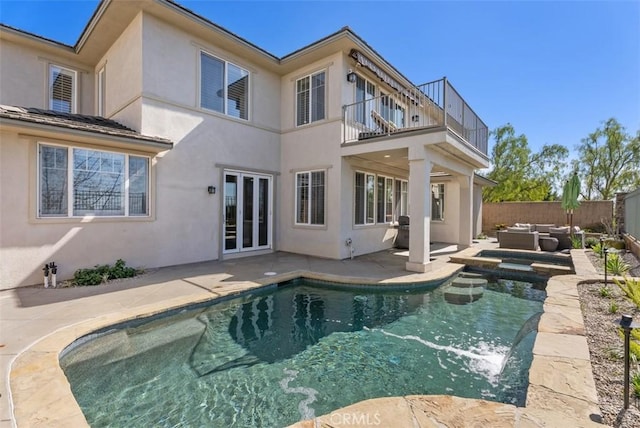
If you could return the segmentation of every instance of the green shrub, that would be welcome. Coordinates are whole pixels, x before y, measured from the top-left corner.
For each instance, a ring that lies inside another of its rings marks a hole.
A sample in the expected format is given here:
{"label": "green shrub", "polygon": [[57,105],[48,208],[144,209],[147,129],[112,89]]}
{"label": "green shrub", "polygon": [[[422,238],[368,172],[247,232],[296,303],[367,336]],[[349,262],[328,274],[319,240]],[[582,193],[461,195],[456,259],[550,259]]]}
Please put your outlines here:
{"label": "green shrub", "polygon": [[607,232],[605,226],[601,223],[594,223],[592,224],[588,224],[581,228],[586,232],[591,233],[603,233]]}
{"label": "green shrub", "polygon": [[127,267],[125,262],[121,259],[118,259],[113,266],[107,265],[97,265],[93,268],[77,269],[72,280],[73,285],[79,286],[96,285],[107,282],[108,280],[133,277],[137,275],[139,271],[131,267]]}
{"label": "green shrub", "polygon": [[634,395],[636,398],[640,398],[640,371],[635,371],[631,377],[631,383],[632,381]]}
{"label": "green shrub", "polygon": [[581,237],[577,236],[571,236],[571,241],[573,250],[574,249],[581,249],[583,248],[582,239]]}
{"label": "green shrub", "polygon": [[607,273],[614,275],[624,275],[629,270],[630,266],[617,254],[608,254],[607,260],[605,268]]}
{"label": "green shrub", "polygon": [[601,258],[602,258],[604,254],[603,250],[604,251],[602,246],[600,242],[599,242],[593,246],[592,247],[593,252]]}
{"label": "green shrub", "polygon": [[588,248],[592,248],[599,244],[599,239],[598,239],[594,237],[589,237],[585,239],[585,246]]}
{"label": "green shrub", "polygon": [[640,309],[640,278],[629,278],[625,276],[624,280],[620,281],[615,277],[614,280],[615,284],[622,290],[629,300],[630,300]]}
{"label": "green shrub", "polygon": [[619,308],[618,307],[617,303],[615,301],[610,303],[609,312],[613,314],[617,313]]}
{"label": "green shrub", "polygon": [[606,286],[602,286],[599,290],[599,293],[601,297],[603,297],[607,298],[611,297],[611,293],[610,289]]}

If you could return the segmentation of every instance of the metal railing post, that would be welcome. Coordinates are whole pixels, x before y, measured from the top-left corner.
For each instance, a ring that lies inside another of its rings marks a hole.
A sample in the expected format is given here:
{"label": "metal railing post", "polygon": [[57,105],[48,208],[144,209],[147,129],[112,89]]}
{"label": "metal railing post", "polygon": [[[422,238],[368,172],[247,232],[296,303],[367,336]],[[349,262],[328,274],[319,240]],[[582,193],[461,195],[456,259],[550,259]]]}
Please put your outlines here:
{"label": "metal railing post", "polygon": [[343,131],[343,139],[342,144],[345,144],[346,142],[346,132],[347,127],[346,116],[346,105],[343,105],[342,108],[342,113],[343,121],[342,119]]}
{"label": "metal railing post", "polygon": [[443,80],[443,113],[444,115],[443,120],[443,124],[446,129],[447,126],[447,103],[446,105],[447,98],[446,93],[447,95],[447,80],[446,76],[444,76],[442,82]]}

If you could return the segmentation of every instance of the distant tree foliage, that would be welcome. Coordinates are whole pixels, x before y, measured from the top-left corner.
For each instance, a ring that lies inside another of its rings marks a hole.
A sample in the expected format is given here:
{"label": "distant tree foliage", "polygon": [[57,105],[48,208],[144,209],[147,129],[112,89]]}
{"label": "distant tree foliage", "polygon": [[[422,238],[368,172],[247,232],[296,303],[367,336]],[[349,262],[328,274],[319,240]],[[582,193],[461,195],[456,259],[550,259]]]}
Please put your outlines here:
{"label": "distant tree foliage", "polygon": [[573,161],[574,170],[577,170],[582,179],[581,197],[586,200],[611,200],[617,192],[630,191],[640,187],[640,130],[634,138],[626,132],[625,128],[616,119],[612,118],[603,123],[603,127],[598,128],[581,142],[577,147],[579,155],[578,159]]}
{"label": "distant tree foliage", "polygon": [[546,145],[537,153],[532,153],[525,135],[516,136],[514,128],[511,124],[507,124],[492,131],[495,141],[491,154],[492,169],[486,177],[498,183],[496,187],[484,187],[483,192],[483,200],[487,202],[557,200],[558,196],[554,189],[561,188],[560,179],[565,160],[568,156],[568,149],[560,144]]}

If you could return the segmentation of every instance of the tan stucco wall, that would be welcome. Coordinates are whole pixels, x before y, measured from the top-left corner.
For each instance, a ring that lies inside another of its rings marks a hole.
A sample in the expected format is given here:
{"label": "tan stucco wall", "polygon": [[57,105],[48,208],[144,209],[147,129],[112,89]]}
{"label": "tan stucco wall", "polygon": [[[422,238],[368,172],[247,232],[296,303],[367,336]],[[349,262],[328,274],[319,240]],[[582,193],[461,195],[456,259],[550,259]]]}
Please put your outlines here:
{"label": "tan stucco wall", "polygon": [[111,118],[138,131],[141,124],[139,99],[142,93],[142,14],[138,14],[95,66],[94,71],[96,75],[101,68],[105,67],[105,117]]}
{"label": "tan stucco wall", "polygon": [[[45,262],[55,261],[59,265],[58,275],[60,279],[69,278],[76,269],[106,263],[112,263],[120,257],[130,265],[148,267],[158,266],[157,251],[149,251],[150,248],[161,248],[168,243],[155,230],[154,218],[119,219],[115,218],[37,219],[37,195],[36,191],[37,171],[37,142],[64,143],[70,141],[53,134],[49,137],[36,137],[20,136],[15,132],[3,132],[1,136],[0,153],[0,258],[2,265],[0,272],[0,289],[39,283],[43,280],[41,269]],[[101,147],[96,145],[74,142],[87,147]],[[152,171],[151,180],[155,179]],[[135,154],[145,153],[129,152]]]}
{"label": "tan stucco wall", "polygon": [[93,114],[94,102],[94,89],[93,69],[90,65],[84,64],[65,58],[57,57],[49,52],[22,45],[18,45],[9,41],[0,39],[0,50],[1,54],[0,67],[0,104],[41,108],[49,109],[48,91],[49,65],[53,64],[74,70],[77,74],[77,113],[86,114]]}
{"label": "tan stucco wall", "polygon": [[222,60],[230,62],[250,72],[249,121],[239,119],[238,122],[273,132],[278,132],[280,128],[280,109],[273,106],[280,106],[280,77],[269,71],[259,67],[233,53],[213,45],[209,42],[190,35],[150,15],[144,15],[143,26],[143,74],[142,79],[144,96],[176,106],[195,109],[195,115],[217,115],[225,117],[223,114],[199,108],[199,83],[200,53],[204,51]]}
{"label": "tan stucco wall", "polygon": [[436,242],[455,243],[459,242],[460,236],[460,185],[458,181],[453,179],[444,180],[432,179],[430,183],[435,184],[443,183],[445,186],[445,198],[444,217],[443,221],[431,220],[431,240]]}

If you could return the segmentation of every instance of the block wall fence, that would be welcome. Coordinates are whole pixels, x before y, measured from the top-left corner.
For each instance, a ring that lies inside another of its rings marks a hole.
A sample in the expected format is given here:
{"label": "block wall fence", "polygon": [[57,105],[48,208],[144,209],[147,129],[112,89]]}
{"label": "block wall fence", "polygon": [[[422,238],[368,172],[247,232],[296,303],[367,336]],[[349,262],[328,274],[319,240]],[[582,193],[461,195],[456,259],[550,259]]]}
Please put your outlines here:
{"label": "block wall fence", "polygon": [[[544,202],[519,202],[483,203],[482,214],[482,229],[484,233],[493,236],[496,224],[504,224],[508,226],[518,223],[546,224],[551,223],[561,226],[568,224],[566,212],[561,208],[561,202]],[[600,224],[602,219],[612,220],[614,201],[582,201],[579,207],[574,211],[573,224],[582,228]]]}

